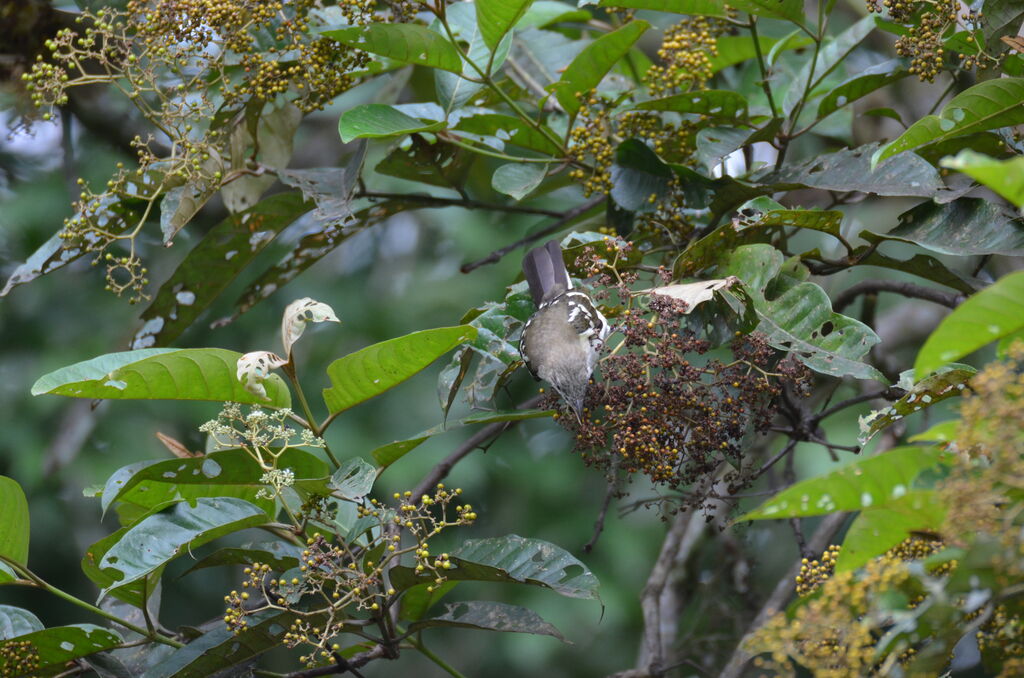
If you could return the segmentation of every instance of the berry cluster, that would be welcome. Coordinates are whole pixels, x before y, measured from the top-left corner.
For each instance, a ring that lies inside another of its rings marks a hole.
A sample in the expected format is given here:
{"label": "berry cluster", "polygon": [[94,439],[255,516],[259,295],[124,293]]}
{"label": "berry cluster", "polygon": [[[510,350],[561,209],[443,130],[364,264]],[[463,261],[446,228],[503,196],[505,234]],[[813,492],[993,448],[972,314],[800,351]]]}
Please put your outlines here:
{"label": "berry cluster", "polygon": [[37,647],[27,640],[8,640],[0,643],[0,674],[13,676],[30,675],[39,667],[40,657]]}
{"label": "berry cluster", "polygon": [[588,197],[594,193],[610,193],[612,186],[610,169],[614,159],[614,152],[611,142],[613,134],[613,125],[609,115],[608,106],[594,91],[582,97],[584,102],[578,113],[577,124],[570,132],[568,150],[570,159],[578,166],[570,171],[570,178],[582,183],[584,196]]}
{"label": "berry cluster", "polygon": [[[416,503],[411,491],[394,494],[395,505],[387,506],[373,499],[358,505],[356,526],[345,540],[332,541],[318,532],[308,538],[297,567],[278,575],[267,563],[254,563],[245,569],[241,589],[231,591],[224,599],[226,607],[223,619],[229,630],[237,635],[247,630],[252,616],[268,610],[296,612],[298,618],[283,636],[283,643],[290,648],[305,646],[313,649],[299,660],[310,667],[339,649],[337,638],[369,618],[381,618],[402,593],[387,583],[386,573],[407,558],[411,575],[423,580],[429,593],[446,581],[446,571],[456,567],[448,553],[432,553],[429,541],[449,527],[473,524],[477,516],[471,504],[455,503],[463,491],[459,488],[449,490],[439,483],[433,493],[424,495]],[[360,619],[353,615],[358,612],[365,614]]]}
{"label": "berry cluster", "polygon": [[718,55],[717,38],[728,30],[730,24],[722,19],[699,16],[684,19],[665,30],[663,41],[657,53],[662,63],[650,66],[644,77],[652,96],[665,96],[675,92],[702,88],[712,75],[712,58]]}
{"label": "berry cluster", "polygon": [[823,553],[820,560],[814,560],[802,559],[800,571],[795,579],[797,595],[801,597],[808,595],[819,589],[822,583],[834,574],[836,564],[841,547],[834,544],[828,547]]}

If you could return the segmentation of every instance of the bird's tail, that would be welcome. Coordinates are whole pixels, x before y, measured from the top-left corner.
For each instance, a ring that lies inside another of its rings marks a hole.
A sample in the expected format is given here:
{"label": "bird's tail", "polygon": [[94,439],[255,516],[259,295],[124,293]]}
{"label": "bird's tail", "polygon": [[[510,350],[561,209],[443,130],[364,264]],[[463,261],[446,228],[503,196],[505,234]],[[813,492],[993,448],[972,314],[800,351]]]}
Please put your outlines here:
{"label": "bird's tail", "polygon": [[530,250],[523,259],[523,270],[535,304],[539,307],[542,302],[550,300],[572,288],[572,284],[562,256],[562,252],[557,240],[551,240],[544,245]]}

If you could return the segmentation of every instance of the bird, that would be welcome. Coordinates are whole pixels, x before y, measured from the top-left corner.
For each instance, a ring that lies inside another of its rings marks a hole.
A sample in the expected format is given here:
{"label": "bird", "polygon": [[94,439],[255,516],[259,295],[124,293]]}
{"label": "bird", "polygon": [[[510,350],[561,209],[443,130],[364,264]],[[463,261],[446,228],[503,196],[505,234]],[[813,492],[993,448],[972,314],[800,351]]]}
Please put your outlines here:
{"label": "bird", "polygon": [[520,342],[520,352],[527,367],[535,379],[547,381],[565,401],[581,422],[587,388],[597,362],[599,352],[611,330],[610,324],[587,293],[573,288],[558,241],[552,240],[543,245],[530,250],[523,259],[523,269],[536,309],[524,326]]}

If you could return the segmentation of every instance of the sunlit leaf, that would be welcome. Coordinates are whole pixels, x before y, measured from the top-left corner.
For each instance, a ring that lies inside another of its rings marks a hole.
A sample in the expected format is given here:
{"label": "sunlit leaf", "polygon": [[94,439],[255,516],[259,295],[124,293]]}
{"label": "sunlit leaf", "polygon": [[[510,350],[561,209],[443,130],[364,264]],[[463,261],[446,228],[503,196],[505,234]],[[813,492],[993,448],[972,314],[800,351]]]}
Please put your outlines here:
{"label": "sunlit leaf", "polygon": [[263,400],[247,391],[236,377],[236,365],[241,354],[223,349],[148,349],[108,354],[62,368],[41,377],[32,387],[32,395],[51,394],[84,398],[202,400],[285,407],[290,406],[290,394],[283,381],[274,374],[264,382],[270,399]]}
{"label": "sunlit leaf", "polygon": [[0,476],[0,516],[4,516],[0,523],[0,555],[22,565],[27,565],[30,530],[30,520],[27,499],[20,485],[14,480],[5,476]]}
{"label": "sunlit leaf", "polygon": [[943,159],[941,163],[943,167],[959,171],[970,176],[1019,207],[1024,206],[1024,157],[1017,156],[1007,160],[1000,160],[965,148],[956,156]]}
{"label": "sunlit leaf", "polygon": [[923,532],[936,531],[942,527],[947,508],[933,490],[911,490],[906,495],[886,501],[885,505],[862,510],[851,524],[843,540],[842,549],[836,562],[835,571],[840,572],[857,569],[873,558],[884,553],[909,537],[912,532]]}
{"label": "sunlit leaf", "polygon": [[325,36],[356,48],[404,63],[422,65],[458,73],[462,71],[462,60],[457,50],[444,36],[421,25],[406,23],[394,23],[384,24],[379,23],[324,31]]}
{"label": "sunlit leaf", "polygon": [[914,369],[919,379],[948,363],[957,360],[994,341],[1024,327],[1024,272],[1015,272],[1004,277],[966,300],[941,322],[928,338],[920,350],[915,362]]}
{"label": "sunlit leaf", "polygon": [[1019,105],[1024,98],[1024,78],[994,78],[979,83],[960,93],[944,106],[939,115],[928,115],[918,120],[901,135],[877,151],[873,160],[879,162],[900,152],[939,142],[952,137],[1024,123],[1024,106]]}
{"label": "sunlit leaf", "polygon": [[646,21],[634,20],[619,28],[598,38],[581,52],[566,69],[559,80],[551,88],[563,108],[570,114],[575,114],[582,105],[581,96],[598,86],[603,78],[620,59],[626,55],[631,47],[650,26]]}
{"label": "sunlit leaf", "polygon": [[417,332],[370,346],[332,362],[326,369],[332,385],[323,391],[323,397],[331,414],[335,415],[390,389],[429,366],[432,362],[460,344],[475,338],[477,329],[469,326],[457,326]]}
{"label": "sunlit leaf", "polygon": [[777,494],[757,508],[737,518],[736,522],[751,520],[817,516],[842,511],[857,511],[884,505],[908,494],[913,488],[914,479],[924,470],[941,463],[950,463],[952,455],[933,447],[906,446],[892,449],[875,456],[857,460],[837,470],[799,482]]}
{"label": "sunlit leaf", "polygon": [[441,616],[414,622],[409,625],[409,630],[414,631],[434,627],[449,627],[508,632],[526,633],[552,636],[562,641],[567,642],[560,632],[553,626],[544,620],[535,612],[524,607],[492,601],[462,601],[447,604],[445,613]]}

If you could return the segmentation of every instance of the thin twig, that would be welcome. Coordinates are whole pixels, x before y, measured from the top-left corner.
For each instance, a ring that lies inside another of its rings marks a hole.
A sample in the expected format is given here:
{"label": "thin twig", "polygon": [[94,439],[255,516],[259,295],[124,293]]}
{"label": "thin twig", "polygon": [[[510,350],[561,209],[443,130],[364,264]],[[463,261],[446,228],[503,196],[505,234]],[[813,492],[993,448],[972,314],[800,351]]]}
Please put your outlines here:
{"label": "thin twig", "polygon": [[559,230],[570,222],[599,204],[605,200],[604,194],[593,197],[586,202],[567,211],[558,219],[550,225],[511,244],[494,251],[482,259],[465,264],[460,269],[462,273],[468,273],[484,265],[495,263],[511,251],[539,240]]}
{"label": "thin twig", "polygon": [[616,472],[617,468],[612,468],[608,478],[607,486],[605,496],[599,513],[594,525],[593,533],[591,538],[583,547],[583,553],[590,553],[597,542],[603,530],[606,516],[612,499],[616,493],[618,486],[618,481]]}
{"label": "thin twig", "polygon": [[334,655],[335,663],[329,666],[305,670],[286,674],[285,678],[318,678],[322,676],[339,675],[349,672],[358,678],[362,678],[360,673],[354,669],[364,665],[375,659],[383,658],[385,654],[385,649],[383,645],[377,645],[371,649],[357,654],[347,660],[337,654]]}
{"label": "thin twig", "polygon": [[389,193],[361,190],[353,194],[352,198],[361,198],[391,200],[399,200],[421,204],[425,207],[461,207],[467,209],[474,209],[536,215],[558,218],[563,217],[563,211],[509,204],[489,203],[472,199],[452,198],[422,194]]}
{"label": "thin twig", "polygon": [[888,280],[867,280],[856,284],[840,294],[833,303],[833,308],[837,313],[853,302],[856,297],[863,294],[875,294],[879,292],[891,292],[907,297],[925,300],[951,308],[955,308],[965,299],[964,295],[922,286],[913,283]]}

